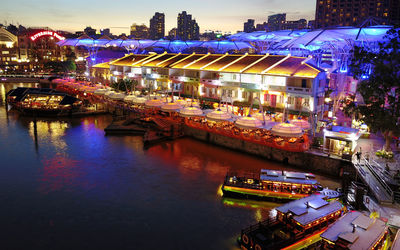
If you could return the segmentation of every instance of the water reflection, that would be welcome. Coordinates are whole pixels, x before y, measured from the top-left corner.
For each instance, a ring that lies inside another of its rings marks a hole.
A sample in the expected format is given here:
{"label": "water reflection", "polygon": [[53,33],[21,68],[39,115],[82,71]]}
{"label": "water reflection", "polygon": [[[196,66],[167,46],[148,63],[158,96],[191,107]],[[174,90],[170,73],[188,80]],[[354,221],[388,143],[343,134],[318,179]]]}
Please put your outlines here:
{"label": "water reflection", "polygon": [[40,120],[38,121],[27,121],[28,123],[29,133],[34,141],[43,140],[47,143],[52,143],[55,148],[59,151],[65,151],[67,146],[61,137],[65,135],[65,131],[68,127],[68,123],[61,121],[46,121]]}
{"label": "water reflection", "polygon": [[81,165],[79,161],[70,159],[66,157],[60,153],[59,153],[51,158],[42,160],[43,168],[39,177],[38,182],[40,183],[39,192],[43,194],[47,194],[51,192],[59,191],[65,189],[68,191],[73,191],[73,188],[81,188],[76,185],[81,185],[84,183],[80,183],[76,180],[84,175],[84,170],[79,166]]}
{"label": "water reflection", "polygon": [[[2,198],[5,202],[0,210],[0,220],[7,229],[3,236],[7,239],[1,246],[11,246],[16,249],[76,249],[76,245],[85,248],[102,249],[234,249],[236,238],[242,228],[274,215],[276,203],[226,198],[220,196],[220,185],[228,171],[258,172],[261,168],[278,169],[291,169],[283,165],[186,138],[159,144],[144,151],[142,138],[137,136],[104,136],[104,129],[111,121],[111,116],[97,116],[69,119],[37,119],[35,140],[35,124],[32,117],[24,117],[10,111],[8,123],[5,109],[0,107],[0,154],[1,164],[0,187]],[[0,88],[0,100],[4,100],[3,94],[16,85],[1,83]],[[316,176],[327,185],[338,185],[334,180]],[[19,239],[24,235],[24,243]],[[35,141],[38,147],[35,154]]]}

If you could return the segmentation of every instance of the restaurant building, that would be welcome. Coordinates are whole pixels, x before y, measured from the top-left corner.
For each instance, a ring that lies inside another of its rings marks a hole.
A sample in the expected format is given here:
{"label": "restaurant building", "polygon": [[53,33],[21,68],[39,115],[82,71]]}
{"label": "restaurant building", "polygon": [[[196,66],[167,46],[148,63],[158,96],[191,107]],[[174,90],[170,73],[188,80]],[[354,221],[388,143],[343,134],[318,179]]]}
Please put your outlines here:
{"label": "restaurant building", "polygon": [[[272,112],[284,112],[295,115],[322,115],[324,98],[324,89],[326,85],[326,72],[312,65],[310,58],[278,55],[252,55],[246,54],[242,55],[222,54],[199,54],[163,53],[143,55],[130,54],[109,63],[110,77],[111,82],[126,78],[137,80],[142,88],[151,88],[152,90],[169,91],[173,89],[183,95],[197,97],[202,99],[216,102],[223,101],[232,104],[236,107],[249,107],[251,103],[260,104]],[[92,78],[96,75],[96,66],[92,70]],[[106,80],[96,78],[95,81]]]}

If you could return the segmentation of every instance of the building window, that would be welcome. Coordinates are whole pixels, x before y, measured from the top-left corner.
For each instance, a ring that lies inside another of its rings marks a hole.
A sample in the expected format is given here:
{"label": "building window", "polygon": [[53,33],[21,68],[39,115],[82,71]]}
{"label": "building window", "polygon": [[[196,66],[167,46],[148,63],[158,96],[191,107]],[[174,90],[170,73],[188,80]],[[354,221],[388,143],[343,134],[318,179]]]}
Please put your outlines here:
{"label": "building window", "polygon": [[302,79],[302,83],[300,84],[302,84],[302,88],[307,88],[307,80],[306,79]]}
{"label": "building window", "polygon": [[294,98],[292,97],[288,97],[288,103],[289,105],[293,104]]}

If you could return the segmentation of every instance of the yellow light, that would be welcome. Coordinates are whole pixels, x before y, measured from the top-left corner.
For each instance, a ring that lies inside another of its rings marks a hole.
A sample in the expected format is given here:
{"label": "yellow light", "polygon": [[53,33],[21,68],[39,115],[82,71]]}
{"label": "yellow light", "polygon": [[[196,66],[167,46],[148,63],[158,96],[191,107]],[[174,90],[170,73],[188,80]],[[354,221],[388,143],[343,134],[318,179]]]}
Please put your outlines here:
{"label": "yellow light", "polygon": [[282,93],[281,92],[273,91],[268,91],[268,94],[273,95],[282,95]]}

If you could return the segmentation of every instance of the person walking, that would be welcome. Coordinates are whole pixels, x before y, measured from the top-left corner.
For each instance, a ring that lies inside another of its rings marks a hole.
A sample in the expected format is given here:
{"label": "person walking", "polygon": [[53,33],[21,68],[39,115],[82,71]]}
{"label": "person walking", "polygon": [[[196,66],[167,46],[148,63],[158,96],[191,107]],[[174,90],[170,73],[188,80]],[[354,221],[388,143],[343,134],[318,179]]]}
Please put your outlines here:
{"label": "person walking", "polygon": [[361,152],[361,146],[359,150],[356,154],[356,155],[358,162],[360,162],[362,153]]}

